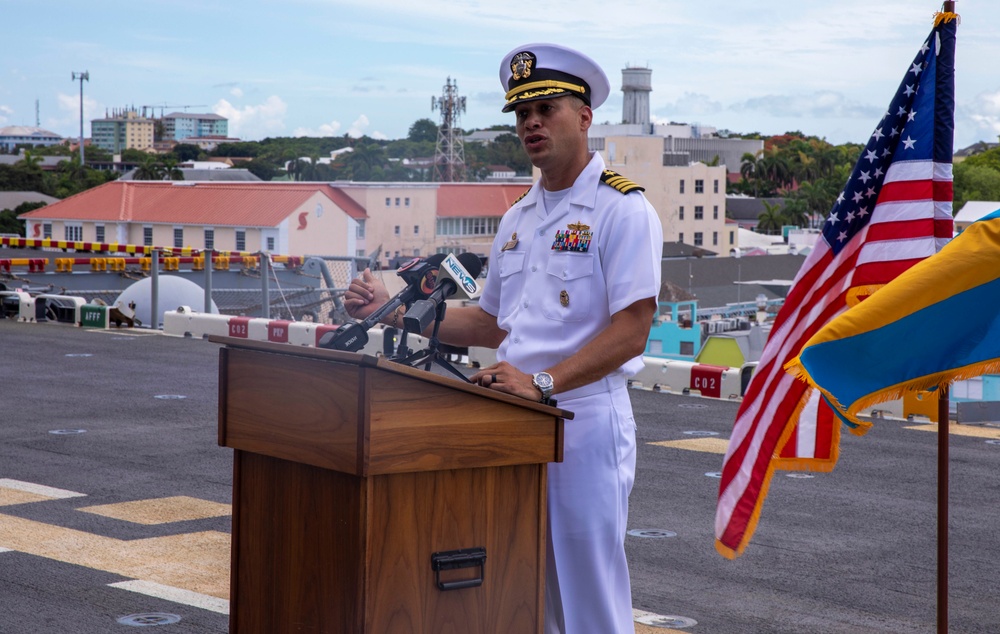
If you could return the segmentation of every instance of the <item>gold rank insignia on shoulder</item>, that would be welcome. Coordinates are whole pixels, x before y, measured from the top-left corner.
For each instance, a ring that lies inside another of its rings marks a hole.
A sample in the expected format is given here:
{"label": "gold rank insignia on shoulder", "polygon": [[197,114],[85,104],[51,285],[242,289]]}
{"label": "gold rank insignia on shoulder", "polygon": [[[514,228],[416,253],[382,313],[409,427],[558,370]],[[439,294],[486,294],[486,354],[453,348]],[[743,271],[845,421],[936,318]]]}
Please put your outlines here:
{"label": "gold rank insignia on shoulder", "polygon": [[555,251],[584,252],[588,251],[593,236],[589,226],[581,223],[574,223],[568,225],[566,230],[558,230],[551,248]]}
{"label": "gold rank insignia on shoulder", "polygon": [[638,185],[632,181],[612,170],[604,170],[600,178],[601,182],[614,188],[623,194],[627,194],[633,191],[644,191],[644,187]]}
{"label": "gold rank insignia on shoulder", "polygon": [[502,246],[501,251],[506,251],[515,248],[519,241],[516,232],[514,232],[509,240]]}
{"label": "gold rank insignia on shoulder", "polygon": [[512,207],[525,198],[530,191],[530,187],[528,190],[526,190],[521,194],[511,203],[511,207]]}

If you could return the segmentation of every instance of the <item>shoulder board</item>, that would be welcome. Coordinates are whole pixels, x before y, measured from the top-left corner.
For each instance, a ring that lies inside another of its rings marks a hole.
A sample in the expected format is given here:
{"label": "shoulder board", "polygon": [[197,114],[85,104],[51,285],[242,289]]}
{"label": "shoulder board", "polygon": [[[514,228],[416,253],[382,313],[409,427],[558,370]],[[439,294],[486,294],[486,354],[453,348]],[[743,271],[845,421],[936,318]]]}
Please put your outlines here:
{"label": "shoulder board", "polygon": [[610,170],[604,170],[600,178],[601,182],[614,188],[623,194],[627,194],[633,191],[644,191],[644,188],[614,171]]}
{"label": "shoulder board", "polygon": [[512,202],[511,207],[510,205],[511,208],[519,202],[529,193],[530,189],[530,187],[526,190]]}

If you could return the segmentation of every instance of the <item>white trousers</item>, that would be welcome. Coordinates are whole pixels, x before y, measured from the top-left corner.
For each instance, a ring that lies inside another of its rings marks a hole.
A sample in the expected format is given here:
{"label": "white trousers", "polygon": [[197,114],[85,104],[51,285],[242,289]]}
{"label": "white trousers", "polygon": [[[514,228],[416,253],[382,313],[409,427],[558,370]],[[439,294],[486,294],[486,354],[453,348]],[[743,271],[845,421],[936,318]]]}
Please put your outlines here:
{"label": "white trousers", "polygon": [[548,464],[548,533],[546,575],[545,634],[634,634],[630,582],[624,547],[627,526],[628,500],[634,479],[636,451],[635,424],[627,388],[618,388],[611,391],[558,402],[558,407],[573,411],[576,418],[565,421],[564,462]]}

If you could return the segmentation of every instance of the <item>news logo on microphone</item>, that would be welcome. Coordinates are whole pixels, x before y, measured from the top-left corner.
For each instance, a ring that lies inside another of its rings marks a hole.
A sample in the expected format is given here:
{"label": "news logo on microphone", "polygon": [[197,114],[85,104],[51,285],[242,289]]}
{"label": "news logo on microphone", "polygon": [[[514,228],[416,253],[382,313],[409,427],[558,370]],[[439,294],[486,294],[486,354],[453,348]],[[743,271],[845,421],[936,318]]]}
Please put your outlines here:
{"label": "news logo on microphone", "polygon": [[454,254],[449,254],[442,263],[441,266],[457,284],[463,295],[467,298],[473,298],[477,297],[481,290],[476,280]]}

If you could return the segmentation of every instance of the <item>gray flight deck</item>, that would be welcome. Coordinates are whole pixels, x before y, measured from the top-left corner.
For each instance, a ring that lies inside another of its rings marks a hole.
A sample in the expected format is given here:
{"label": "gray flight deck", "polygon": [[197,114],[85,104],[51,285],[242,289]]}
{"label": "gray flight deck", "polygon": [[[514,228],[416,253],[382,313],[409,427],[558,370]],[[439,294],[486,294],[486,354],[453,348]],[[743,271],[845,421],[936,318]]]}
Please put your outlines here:
{"label": "gray flight deck", "polygon": [[[0,634],[128,633],[138,624],[163,633],[226,632],[232,451],[217,446],[218,345],[205,341],[170,337],[147,330],[92,331],[57,323],[32,324],[0,321]],[[731,562],[715,552],[712,534],[721,455],[738,403],[633,390],[639,443],[637,479],[632,496],[627,546],[632,576],[634,609],[677,631],[705,634],[935,633],[936,571],[936,436],[931,425],[880,419],[865,438],[843,435],[840,463],[833,473],[804,477],[776,474],[755,536],[743,557]],[[954,633],[1000,633],[1000,429],[987,425],[957,429],[951,434],[950,631]],[[638,624],[639,633],[674,631]]]}

